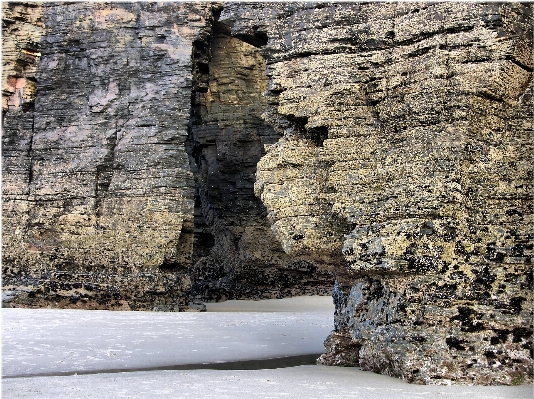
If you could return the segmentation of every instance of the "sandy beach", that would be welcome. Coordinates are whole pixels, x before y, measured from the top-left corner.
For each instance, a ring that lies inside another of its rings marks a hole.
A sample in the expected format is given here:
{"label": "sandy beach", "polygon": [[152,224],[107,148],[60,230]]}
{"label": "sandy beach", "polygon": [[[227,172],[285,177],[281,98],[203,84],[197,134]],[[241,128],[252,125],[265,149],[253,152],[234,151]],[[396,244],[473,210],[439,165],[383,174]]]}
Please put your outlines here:
{"label": "sandy beach", "polygon": [[207,313],[122,312],[43,309],[2,309],[2,398],[9,398],[171,398],[375,398],[423,398],[446,397],[471,398],[532,398],[533,386],[423,386],[411,385],[397,379],[351,368],[316,366],[312,360],[323,351],[323,340],[333,328],[333,305],[330,297],[303,297],[279,300],[259,301],[231,301],[208,305]]}

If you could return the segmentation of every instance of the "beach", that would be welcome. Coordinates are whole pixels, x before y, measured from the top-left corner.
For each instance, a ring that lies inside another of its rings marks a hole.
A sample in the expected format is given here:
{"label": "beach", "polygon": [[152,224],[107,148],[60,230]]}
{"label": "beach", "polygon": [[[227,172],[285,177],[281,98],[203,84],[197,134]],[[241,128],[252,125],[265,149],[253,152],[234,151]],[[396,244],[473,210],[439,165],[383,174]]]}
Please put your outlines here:
{"label": "beach", "polygon": [[9,398],[172,398],[340,398],[432,398],[436,397],[481,398],[532,398],[532,386],[474,386],[412,385],[398,379],[352,368],[317,366],[313,359],[323,352],[323,341],[333,328],[333,307],[331,298],[317,296],[260,301],[231,301],[207,305],[208,311],[202,313],[124,312],[46,309],[2,309],[2,398]]}

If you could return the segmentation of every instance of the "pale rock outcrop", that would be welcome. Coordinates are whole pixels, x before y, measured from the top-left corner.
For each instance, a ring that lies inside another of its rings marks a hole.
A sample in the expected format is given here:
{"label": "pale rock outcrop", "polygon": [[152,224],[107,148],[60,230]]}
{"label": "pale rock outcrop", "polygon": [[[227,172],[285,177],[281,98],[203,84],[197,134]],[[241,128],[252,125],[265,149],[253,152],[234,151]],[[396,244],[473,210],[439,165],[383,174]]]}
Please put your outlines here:
{"label": "pale rock outcrop", "polygon": [[326,364],[352,364],[419,383],[519,383],[531,381],[532,357],[532,136],[532,6],[528,4],[434,3],[348,3],[340,4],[228,5],[219,20],[232,27],[232,35],[252,39],[258,32],[269,39],[260,49],[267,62],[269,108],[263,118],[284,135],[258,163],[256,191],[269,210],[273,230],[288,253],[305,254],[336,273],[336,331],[327,342],[328,351],[320,360]]}
{"label": "pale rock outcrop", "polygon": [[27,105],[35,99],[35,76],[40,55],[39,48],[39,43],[44,27],[42,16],[42,7],[36,3],[14,3],[3,6],[2,13],[3,34],[2,39],[2,110],[16,110],[24,106],[27,110]]}

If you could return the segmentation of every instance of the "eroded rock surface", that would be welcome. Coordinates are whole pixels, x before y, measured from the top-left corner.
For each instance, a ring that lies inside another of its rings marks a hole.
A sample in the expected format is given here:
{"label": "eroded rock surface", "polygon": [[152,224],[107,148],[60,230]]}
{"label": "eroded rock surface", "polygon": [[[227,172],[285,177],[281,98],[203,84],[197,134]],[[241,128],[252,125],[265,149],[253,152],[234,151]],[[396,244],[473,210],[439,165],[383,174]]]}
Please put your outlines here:
{"label": "eroded rock surface", "polygon": [[2,12],[2,26],[3,30],[2,43],[2,71],[3,75],[2,86],[2,109],[20,110],[24,105],[26,112],[35,97],[35,76],[40,55],[39,48],[39,42],[43,32],[42,7],[36,3],[11,3],[3,5]]}
{"label": "eroded rock surface", "polygon": [[420,383],[520,383],[532,380],[532,164],[532,6],[527,4],[430,3],[376,4],[322,4],[230,5],[222,12],[220,21],[232,27],[232,34],[252,41],[258,33],[269,38],[261,50],[267,61],[269,107],[263,118],[284,135],[258,163],[256,190],[269,211],[275,233],[287,252],[308,256],[336,273],[336,331],[328,342],[324,363],[344,364],[357,360],[362,368]]}
{"label": "eroded rock surface", "polygon": [[270,228],[265,207],[254,194],[256,164],[265,153],[264,145],[274,144],[281,136],[260,118],[268,105],[264,96],[268,81],[265,75],[265,62],[256,47],[230,35],[230,30],[225,24],[215,23],[210,41],[196,43],[196,84],[194,94],[193,115],[189,145],[192,169],[195,175],[197,194],[194,266],[192,271],[193,295],[203,300],[250,298],[271,298],[307,294],[329,294],[334,280],[330,272],[317,270],[317,265],[295,256],[286,254]]}
{"label": "eroded rock surface", "polygon": [[[31,290],[27,303],[34,305],[51,303],[60,306],[146,309],[158,304],[172,309],[186,306],[190,284],[189,271],[193,246],[194,184],[185,147],[189,123],[193,42],[206,33],[212,8],[203,4],[156,3],[46,3],[28,6],[5,4],[6,11],[27,7],[34,15],[40,9],[46,31],[39,41],[32,39],[35,50],[41,52],[36,77],[37,97],[33,105],[36,111],[12,110],[5,112],[3,194],[3,284]],[[15,72],[16,79],[24,79],[24,74]],[[5,32],[4,37],[11,37],[12,32]]]}
{"label": "eroded rock surface", "polygon": [[191,292],[202,299],[281,296],[323,292],[333,273],[337,280],[333,291],[336,329],[325,342],[324,364],[353,365],[418,383],[522,384],[532,382],[532,253],[533,249],[532,94],[532,5],[527,3],[235,3],[3,3],[3,47],[3,287],[29,291],[14,302],[28,306],[178,310],[186,308]]}
{"label": "eroded rock surface", "polygon": [[12,3],[4,4],[4,82],[3,211],[4,229],[3,273],[4,289],[19,293],[10,303],[37,306],[179,310],[186,307],[191,299],[210,300],[283,297],[298,294],[328,294],[334,281],[331,273],[318,270],[317,265],[285,253],[271,231],[264,206],[254,194],[256,164],[264,153],[264,144],[277,142],[280,135],[260,118],[267,104],[263,94],[267,88],[265,62],[256,47],[231,36],[228,27],[214,24],[213,13],[220,13],[222,4],[140,3],[117,4],[89,3],[68,4]]}

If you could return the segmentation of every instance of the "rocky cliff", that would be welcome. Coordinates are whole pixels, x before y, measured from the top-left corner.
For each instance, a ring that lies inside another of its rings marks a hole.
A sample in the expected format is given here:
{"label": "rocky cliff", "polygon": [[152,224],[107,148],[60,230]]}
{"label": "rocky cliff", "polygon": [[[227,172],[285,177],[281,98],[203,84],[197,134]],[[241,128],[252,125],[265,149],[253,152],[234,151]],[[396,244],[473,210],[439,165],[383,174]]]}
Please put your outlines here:
{"label": "rocky cliff", "polygon": [[317,265],[302,257],[286,254],[271,230],[265,207],[254,193],[256,166],[265,153],[264,146],[276,143],[281,135],[260,117],[267,107],[267,101],[264,96],[268,83],[265,73],[265,62],[256,47],[230,34],[230,27],[217,22],[221,9],[216,9],[212,35],[204,42],[196,42],[195,87],[193,93],[191,132],[188,145],[197,190],[194,257],[192,272],[192,295],[203,300],[218,300],[222,298],[265,298],[289,296],[296,294],[330,294],[334,279],[328,271],[317,270]]}
{"label": "rocky cliff", "polygon": [[3,223],[3,287],[18,292],[15,302],[33,306],[178,310],[190,307],[192,301],[290,296],[296,294],[328,294],[334,281],[331,273],[317,270],[317,265],[285,254],[271,231],[263,204],[254,194],[254,176],[258,160],[264,153],[264,143],[275,143],[280,136],[261,119],[266,88],[265,63],[256,48],[234,37],[214,22],[222,5],[204,3],[136,3],[5,3],[4,8],[4,45]]}
{"label": "rocky cliff", "polygon": [[230,5],[223,10],[219,21],[232,27],[232,34],[253,40],[258,33],[269,38],[260,50],[267,63],[269,107],[262,117],[284,136],[269,148],[258,164],[256,191],[268,209],[273,229],[286,252],[307,256],[334,271],[338,280],[334,291],[336,331],[326,340],[327,353],[320,358],[323,364],[358,364],[363,368],[421,383],[519,383],[531,380],[532,360],[532,135],[532,6],[528,4],[433,3],[357,4],[320,4]]}
{"label": "rocky cliff", "polygon": [[532,252],[533,248],[532,187],[532,5],[519,3],[227,3],[68,3],[4,4],[3,159],[3,285],[29,291],[13,300],[19,304],[167,310],[185,309],[190,301],[279,296],[324,292],[334,284],[335,330],[327,339],[323,364],[353,365],[420,383],[518,384],[532,381]]}
{"label": "rocky cliff", "polygon": [[[193,246],[194,184],[185,147],[189,125],[193,41],[207,34],[211,9],[207,5],[171,3],[123,3],[115,5],[99,3],[44,3],[40,5],[6,4],[5,17],[12,10],[41,10],[41,25],[45,28],[38,44],[39,60],[35,76],[37,96],[26,107],[8,106],[4,123],[3,245],[4,285],[28,286],[30,304],[56,302],[56,306],[71,306],[142,309],[162,305],[172,308],[186,305],[190,286],[189,269]],[[15,75],[18,81],[25,78],[20,73]]]}

